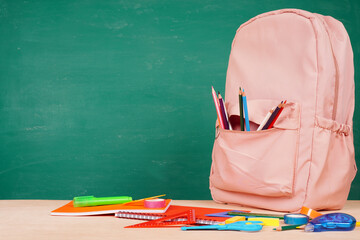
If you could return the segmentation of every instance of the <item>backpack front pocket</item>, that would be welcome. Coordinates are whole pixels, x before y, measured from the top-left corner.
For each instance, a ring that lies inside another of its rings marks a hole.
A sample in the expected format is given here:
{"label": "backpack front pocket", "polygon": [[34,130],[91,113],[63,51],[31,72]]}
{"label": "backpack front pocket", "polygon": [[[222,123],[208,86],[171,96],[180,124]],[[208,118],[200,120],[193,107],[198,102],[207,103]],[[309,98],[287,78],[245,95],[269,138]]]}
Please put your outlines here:
{"label": "backpack front pocket", "polygon": [[238,192],[257,195],[273,197],[279,197],[290,196],[293,194],[296,163],[298,153],[299,125],[299,106],[295,104],[291,103],[289,107],[282,117],[283,120],[279,123],[280,128],[276,127],[271,129],[259,131],[231,131],[222,129],[218,129],[218,135],[214,143],[212,158],[213,158],[212,169],[210,177],[211,184],[215,187],[225,191]]}

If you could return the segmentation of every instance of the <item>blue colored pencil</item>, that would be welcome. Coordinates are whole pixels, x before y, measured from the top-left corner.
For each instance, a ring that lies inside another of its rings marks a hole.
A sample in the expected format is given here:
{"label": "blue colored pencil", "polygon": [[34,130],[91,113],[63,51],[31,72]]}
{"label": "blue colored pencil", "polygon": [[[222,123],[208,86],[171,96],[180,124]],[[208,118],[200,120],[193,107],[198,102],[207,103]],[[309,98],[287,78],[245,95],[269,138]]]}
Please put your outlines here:
{"label": "blue colored pencil", "polygon": [[243,107],[245,118],[246,131],[250,131],[249,119],[248,112],[247,102],[246,95],[244,89],[242,91]]}

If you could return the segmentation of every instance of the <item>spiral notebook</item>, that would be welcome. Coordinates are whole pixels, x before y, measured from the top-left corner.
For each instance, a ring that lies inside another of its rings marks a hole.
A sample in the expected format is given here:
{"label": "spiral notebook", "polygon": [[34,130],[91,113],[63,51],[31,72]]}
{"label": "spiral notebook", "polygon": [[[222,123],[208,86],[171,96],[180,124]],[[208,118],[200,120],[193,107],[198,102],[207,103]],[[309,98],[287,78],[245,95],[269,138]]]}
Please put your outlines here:
{"label": "spiral notebook", "polygon": [[[151,213],[140,213],[128,212],[126,213],[122,212],[118,212],[114,215],[119,218],[135,219],[140,220],[154,220],[177,214],[193,209],[195,210],[196,224],[203,224],[207,225],[216,224],[223,222],[230,217],[223,217],[205,216],[208,214],[213,214],[225,211],[233,211],[235,210],[227,209],[209,208],[197,207],[187,206],[171,205],[165,213],[149,214]],[[181,221],[185,219],[174,219],[174,221]]]}
{"label": "spiral notebook", "polygon": [[166,203],[165,207],[161,208],[145,208],[143,202],[143,201],[133,203],[123,204],[104,205],[100,206],[82,207],[74,207],[72,201],[61,207],[52,211],[51,215],[74,216],[96,215],[109,214],[114,214],[120,211],[125,212],[129,212],[141,214],[144,213],[158,213],[160,214],[166,212],[171,204],[172,199],[166,199]]}

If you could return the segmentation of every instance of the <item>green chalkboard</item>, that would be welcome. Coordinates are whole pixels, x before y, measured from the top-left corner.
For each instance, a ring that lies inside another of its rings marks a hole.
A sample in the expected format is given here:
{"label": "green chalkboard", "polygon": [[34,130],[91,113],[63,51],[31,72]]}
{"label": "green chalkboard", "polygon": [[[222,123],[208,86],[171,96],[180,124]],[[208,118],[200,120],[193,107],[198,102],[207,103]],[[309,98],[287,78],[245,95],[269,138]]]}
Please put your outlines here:
{"label": "green chalkboard", "polygon": [[[315,1],[311,0],[274,0],[254,1],[250,0],[202,1],[198,0],[184,1],[152,0],[146,1],[120,0],[60,0],[56,1],[38,0],[0,0],[0,199],[68,199],[80,195],[110,196],[115,195],[130,195],[137,198],[165,193],[173,199],[211,199],[208,184],[216,115],[211,96],[211,85],[224,93],[227,64],[232,40],[239,25],[260,13],[283,8],[297,8],[332,16],[342,21],[348,31],[353,44],[356,72],[359,72],[360,30],[360,2],[356,0],[341,2],[334,0]],[[354,121],[355,149],[358,155],[360,148],[359,141],[360,103],[357,97]],[[358,176],[352,186],[349,199],[360,199],[360,179]],[[360,82],[359,75],[356,74],[356,83]],[[360,93],[357,87],[356,96]]]}

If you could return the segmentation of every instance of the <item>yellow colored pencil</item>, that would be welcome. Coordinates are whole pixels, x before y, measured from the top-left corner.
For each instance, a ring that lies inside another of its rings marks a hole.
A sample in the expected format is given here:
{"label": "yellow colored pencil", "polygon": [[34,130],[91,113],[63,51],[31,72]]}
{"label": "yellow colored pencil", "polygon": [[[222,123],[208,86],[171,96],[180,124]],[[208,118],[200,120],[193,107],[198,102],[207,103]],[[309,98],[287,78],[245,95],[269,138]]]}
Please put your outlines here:
{"label": "yellow colored pencil", "polygon": [[138,202],[145,200],[156,198],[163,197],[161,196],[166,196],[166,194],[161,194],[163,195],[159,195],[145,198],[136,200],[129,202],[125,203],[124,205],[130,204]]}

